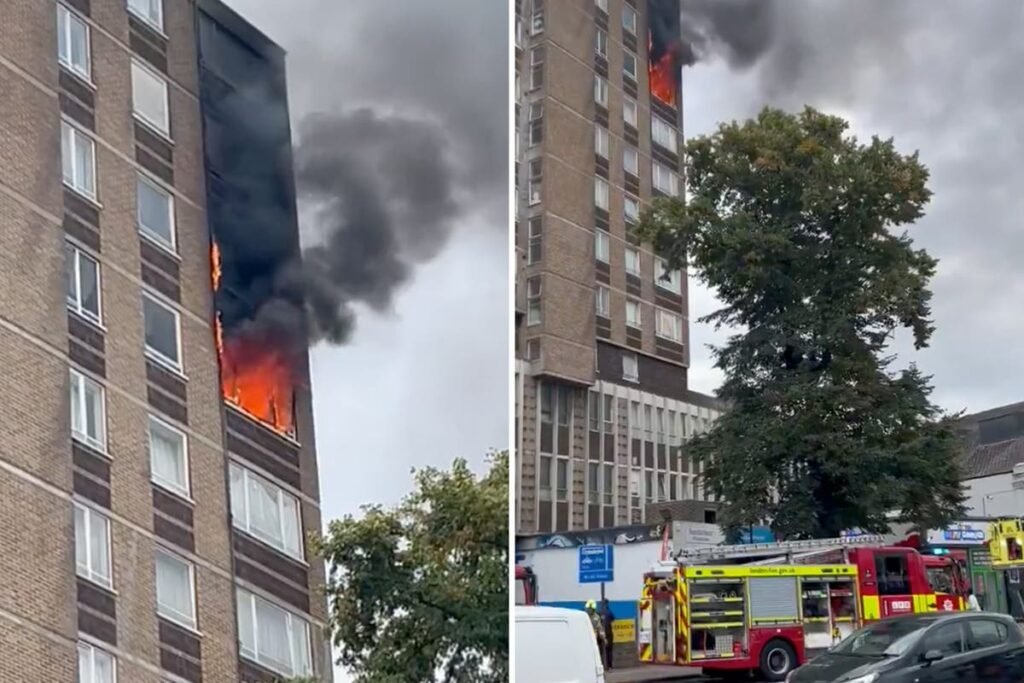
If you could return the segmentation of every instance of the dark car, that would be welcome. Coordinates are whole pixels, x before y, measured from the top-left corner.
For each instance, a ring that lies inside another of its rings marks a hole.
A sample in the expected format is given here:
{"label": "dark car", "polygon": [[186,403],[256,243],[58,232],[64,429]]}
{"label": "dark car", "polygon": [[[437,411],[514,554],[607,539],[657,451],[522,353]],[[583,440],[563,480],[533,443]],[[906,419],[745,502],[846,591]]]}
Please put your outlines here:
{"label": "dark car", "polygon": [[986,681],[1024,682],[1024,633],[1012,619],[1004,615],[980,612],[919,614],[885,619],[858,630],[828,651],[790,673],[786,683],[970,683]]}

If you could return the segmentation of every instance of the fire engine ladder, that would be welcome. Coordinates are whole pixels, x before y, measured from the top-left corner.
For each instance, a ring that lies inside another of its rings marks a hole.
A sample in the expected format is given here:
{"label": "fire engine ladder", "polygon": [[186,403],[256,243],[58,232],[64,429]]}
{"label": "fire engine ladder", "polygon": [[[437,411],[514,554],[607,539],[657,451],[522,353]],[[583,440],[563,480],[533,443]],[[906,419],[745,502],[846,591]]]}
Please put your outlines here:
{"label": "fire engine ladder", "polygon": [[862,536],[747,544],[698,548],[684,548],[673,553],[673,558],[676,562],[689,565],[700,564],[712,564],[725,561],[731,562],[747,560],[744,564],[768,564],[791,562],[796,559],[804,559],[829,552],[844,551],[853,546],[884,545],[884,537],[877,535],[864,535]]}

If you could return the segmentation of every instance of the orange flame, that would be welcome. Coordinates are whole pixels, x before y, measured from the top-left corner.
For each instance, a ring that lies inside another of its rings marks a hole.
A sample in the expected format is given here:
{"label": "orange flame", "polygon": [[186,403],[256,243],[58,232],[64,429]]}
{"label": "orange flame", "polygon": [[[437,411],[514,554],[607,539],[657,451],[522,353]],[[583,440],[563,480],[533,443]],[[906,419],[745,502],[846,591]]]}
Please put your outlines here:
{"label": "orange flame", "polygon": [[[215,342],[218,351],[223,397],[246,414],[283,434],[290,435],[294,434],[294,418],[292,410],[294,395],[294,387],[291,369],[285,354],[277,349],[260,347],[257,343],[244,337],[232,338],[225,341],[220,313],[216,312],[214,323]],[[211,273],[214,291],[219,289],[222,276],[222,262],[219,246],[214,242],[211,248]]]}
{"label": "orange flame", "polygon": [[[676,62],[673,48],[668,48],[657,61],[649,61],[648,65],[649,87],[650,93],[659,100],[672,108],[676,105],[677,83],[677,75],[674,71]],[[649,55],[654,41],[649,36]]]}

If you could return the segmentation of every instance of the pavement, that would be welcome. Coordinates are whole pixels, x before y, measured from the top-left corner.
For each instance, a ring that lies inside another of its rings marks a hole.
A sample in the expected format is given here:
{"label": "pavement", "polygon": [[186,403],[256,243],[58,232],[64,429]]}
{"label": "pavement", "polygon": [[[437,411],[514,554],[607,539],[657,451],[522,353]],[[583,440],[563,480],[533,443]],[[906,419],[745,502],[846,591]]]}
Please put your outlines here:
{"label": "pavement", "polygon": [[645,665],[647,666],[619,669],[615,668],[605,673],[605,683],[647,683],[677,681],[692,679],[701,676],[701,669],[686,667]]}

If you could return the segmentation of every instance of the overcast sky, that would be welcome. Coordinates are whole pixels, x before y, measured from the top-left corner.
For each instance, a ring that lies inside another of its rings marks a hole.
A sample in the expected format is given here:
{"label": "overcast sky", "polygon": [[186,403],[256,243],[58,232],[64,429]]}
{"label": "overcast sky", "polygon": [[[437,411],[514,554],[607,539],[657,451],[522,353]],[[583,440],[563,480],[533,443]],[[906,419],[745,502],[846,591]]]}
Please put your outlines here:
{"label": "overcast sky", "polygon": [[[324,519],[356,512],[362,503],[395,503],[412,488],[411,466],[445,465],[462,456],[480,465],[489,448],[508,448],[508,157],[508,8],[503,0],[274,0],[229,0],[229,4],[287,49],[293,130],[311,112],[343,115],[359,107],[370,107],[379,114],[428,122],[447,142],[459,211],[446,245],[432,260],[416,266],[408,283],[395,294],[393,311],[382,315],[361,310],[351,342],[342,348],[318,347],[313,351],[313,388]],[[317,232],[306,215],[302,228],[307,236]]]}
{"label": "overcast sky", "polygon": [[[724,54],[684,71],[685,130],[687,137],[712,131],[718,121],[749,117],[767,103],[795,110],[806,104],[849,118],[858,137],[891,136],[904,153],[919,149],[922,162],[930,168],[933,197],[926,216],[909,230],[916,243],[941,260],[933,283],[936,330],[930,348],[916,354],[908,343],[896,344],[902,361],[915,360],[923,371],[934,375],[935,401],[947,410],[975,412],[1024,399],[1024,318],[1021,314],[1024,291],[1024,83],[1017,73],[1024,62],[1024,4],[1018,0],[923,0],[836,2],[789,0],[773,3],[763,28],[771,37],[759,61],[748,70],[730,70]],[[691,387],[712,392],[721,382],[704,345],[725,339],[703,325],[691,324],[692,357]],[[691,320],[715,309],[715,300],[708,291],[691,281]]]}

